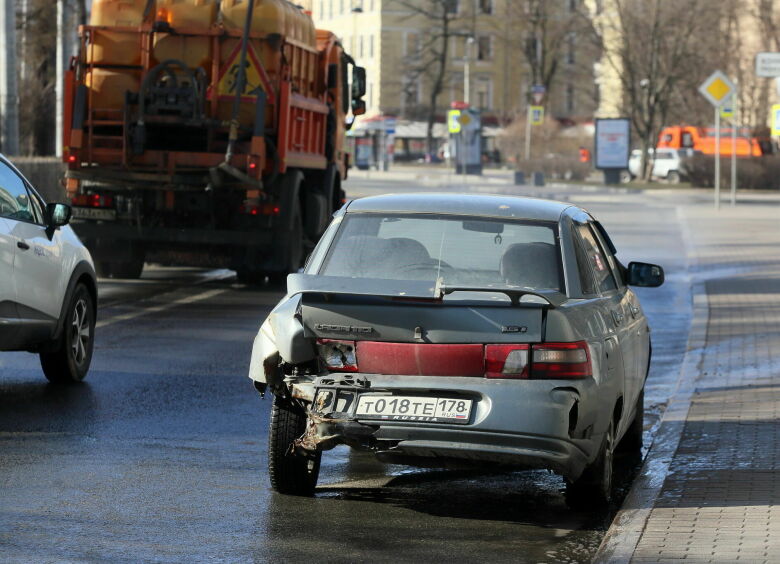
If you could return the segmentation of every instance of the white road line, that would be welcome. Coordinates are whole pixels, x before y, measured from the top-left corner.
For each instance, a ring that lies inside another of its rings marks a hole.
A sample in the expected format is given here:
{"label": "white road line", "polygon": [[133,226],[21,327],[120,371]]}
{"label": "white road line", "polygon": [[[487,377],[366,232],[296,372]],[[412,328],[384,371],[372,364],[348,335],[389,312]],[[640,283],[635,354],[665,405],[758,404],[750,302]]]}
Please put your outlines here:
{"label": "white road line", "polygon": [[157,313],[183,305],[190,304],[208,299],[227,292],[227,289],[214,289],[159,305],[154,306],[136,311],[114,316],[96,323],[95,329],[102,328],[119,322],[126,321],[151,314]]}

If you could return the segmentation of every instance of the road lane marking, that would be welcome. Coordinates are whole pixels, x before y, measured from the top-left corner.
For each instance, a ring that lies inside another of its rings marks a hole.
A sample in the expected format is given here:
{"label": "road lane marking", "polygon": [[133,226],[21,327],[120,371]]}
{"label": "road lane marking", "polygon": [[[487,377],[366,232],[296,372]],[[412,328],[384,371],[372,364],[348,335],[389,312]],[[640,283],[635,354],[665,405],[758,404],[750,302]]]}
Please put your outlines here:
{"label": "road lane marking", "polygon": [[168,310],[182,305],[186,305],[209,299],[222,294],[228,292],[228,289],[214,289],[190,296],[182,298],[166,303],[114,316],[96,323],[95,328],[98,329],[120,322],[127,321],[140,317]]}

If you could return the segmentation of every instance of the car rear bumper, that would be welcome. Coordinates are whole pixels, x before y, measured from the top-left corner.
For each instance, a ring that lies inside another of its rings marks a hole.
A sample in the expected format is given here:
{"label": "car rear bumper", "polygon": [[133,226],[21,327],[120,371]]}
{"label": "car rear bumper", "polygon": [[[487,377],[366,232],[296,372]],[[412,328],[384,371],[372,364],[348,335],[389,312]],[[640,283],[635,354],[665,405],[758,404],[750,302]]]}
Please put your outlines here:
{"label": "car rear bumper", "polygon": [[[471,417],[466,424],[444,423],[422,423],[415,421],[362,419],[347,411],[331,415],[339,420],[337,425],[326,412],[317,414],[320,435],[329,439],[329,445],[339,442],[370,447],[385,461],[424,466],[450,466],[459,462],[474,463],[490,463],[528,469],[544,468],[552,470],[570,479],[576,479],[588,463],[594,459],[609,418],[610,409],[600,409],[600,395],[595,381],[487,380],[483,378],[360,375],[366,385],[356,393],[389,393],[397,395],[427,395],[448,394],[473,399]],[[319,386],[308,391],[312,400],[323,387]],[[334,441],[333,436],[343,436],[343,440]]]}

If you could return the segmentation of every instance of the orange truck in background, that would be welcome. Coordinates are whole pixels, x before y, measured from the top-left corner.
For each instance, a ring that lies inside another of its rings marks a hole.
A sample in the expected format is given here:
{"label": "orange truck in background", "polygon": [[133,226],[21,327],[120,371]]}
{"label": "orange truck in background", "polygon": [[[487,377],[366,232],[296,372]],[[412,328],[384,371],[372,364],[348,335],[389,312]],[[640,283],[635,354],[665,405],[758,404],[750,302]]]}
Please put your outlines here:
{"label": "orange truck in background", "polygon": [[233,268],[247,282],[282,277],[301,268],[307,252],[318,239],[345,198],[342,185],[350,165],[344,139],[354,117],[365,112],[365,70],[357,66],[332,32],[316,30],[309,14],[285,0],[93,0],[90,24],[80,28],[80,49],[66,77],[64,159],[67,164],[66,187],[73,204],[75,230],[90,249],[101,275],[126,278],[140,277],[145,262]]}
{"label": "orange truck in background", "polygon": [[[692,149],[708,155],[716,155],[716,130],[712,128],[702,128],[691,126],[670,126],[665,128],[659,133],[658,148],[686,149]],[[764,140],[751,136],[748,128],[738,128],[736,142],[732,142],[732,130],[728,128],[721,128],[720,152],[722,156],[731,155],[733,150],[736,150],[736,155],[742,157],[758,157],[771,153],[771,144],[768,139]]]}

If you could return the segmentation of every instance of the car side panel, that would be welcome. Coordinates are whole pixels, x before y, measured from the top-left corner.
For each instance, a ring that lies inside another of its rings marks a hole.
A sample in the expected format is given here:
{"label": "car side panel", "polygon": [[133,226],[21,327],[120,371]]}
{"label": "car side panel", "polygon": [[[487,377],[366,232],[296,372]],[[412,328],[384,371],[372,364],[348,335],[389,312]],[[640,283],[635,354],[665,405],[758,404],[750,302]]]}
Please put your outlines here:
{"label": "car side panel", "polygon": [[32,311],[37,312],[54,319],[59,317],[63,295],[62,289],[64,273],[63,257],[60,231],[55,231],[50,239],[45,226],[21,221],[8,220],[11,225],[11,234],[17,244],[27,245],[26,249],[17,247],[14,268],[16,302],[20,305],[20,316]]}

